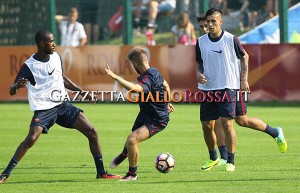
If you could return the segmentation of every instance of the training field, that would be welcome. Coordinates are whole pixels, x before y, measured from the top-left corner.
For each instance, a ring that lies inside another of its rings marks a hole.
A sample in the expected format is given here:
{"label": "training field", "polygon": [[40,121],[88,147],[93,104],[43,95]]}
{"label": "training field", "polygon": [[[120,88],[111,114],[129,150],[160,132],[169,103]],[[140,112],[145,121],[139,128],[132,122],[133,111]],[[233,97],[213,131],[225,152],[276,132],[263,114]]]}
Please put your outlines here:
{"label": "training field", "polygon": [[[274,140],[266,134],[240,127],[235,125],[237,136],[236,171],[232,173],[225,172],[223,167],[216,167],[209,171],[201,171],[201,166],[209,157],[204,141],[199,118],[199,105],[178,105],[174,104],[176,110],[171,116],[171,120],[167,128],[150,140],[146,141],[139,145],[140,155],[138,172],[139,180],[131,182],[119,182],[115,180],[95,180],[95,171],[94,161],[89,151],[87,139],[77,131],[66,129],[56,125],[50,129],[49,134],[41,136],[35,145],[25,156],[13,171],[8,181],[0,185],[0,193],[30,193],[34,192],[49,193],[59,192],[63,193],[121,192],[176,192],[180,193],[205,192],[228,192],[232,193],[239,192],[282,192],[287,193],[300,192],[300,111],[299,104],[285,106],[279,105],[249,105],[248,115],[258,117],[273,126],[281,126],[288,142],[288,148],[285,154],[280,153]],[[127,160],[114,170],[109,168],[109,163],[122,149],[126,138],[130,131],[139,109],[137,104],[74,104],[84,110],[86,115],[98,131],[104,159],[104,163],[109,172],[124,175],[128,169],[128,164]],[[0,120],[0,172],[5,168],[19,143],[25,138],[32,115],[27,104],[20,103],[16,104],[0,104],[1,115]],[[169,152],[174,156],[176,163],[175,170],[167,174],[160,174],[154,167],[154,160],[156,156],[164,151]]]}

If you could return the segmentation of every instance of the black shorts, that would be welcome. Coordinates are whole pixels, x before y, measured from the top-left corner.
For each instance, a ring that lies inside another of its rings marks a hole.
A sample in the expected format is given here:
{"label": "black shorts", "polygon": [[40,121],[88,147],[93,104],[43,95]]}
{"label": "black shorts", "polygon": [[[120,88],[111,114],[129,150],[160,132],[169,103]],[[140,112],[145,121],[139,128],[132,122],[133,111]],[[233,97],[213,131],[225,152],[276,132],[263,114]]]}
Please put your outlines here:
{"label": "black shorts", "polygon": [[[235,117],[235,113],[236,105],[235,101],[236,95],[236,90],[230,89],[221,89],[223,90],[206,91],[202,90],[203,93],[206,93],[206,96],[215,96],[215,93],[220,93],[217,95],[221,96],[221,100],[218,99],[220,98],[215,97],[214,100],[209,100],[212,98],[207,97],[207,100],[202,100],[204,101],[200,103],[200,120],[203,121],[217,120],[220,117],[226,117],[234,119]],[[212,95],[207,93],[209,93],[209,92],[213,93]]]}
{"label": "black shorts", "polygon": [[236,116],[240,116],[248,114],[247,113],[247,101],[245,99],[245,93],[241,92],[236,93],[239,94],[239,97],[235,97],[237,98],[236,103]]}
{"label": "black shorts", "polygon": [[43,132],[41,133],[48,133],[48,130],[56,123],[61,126],[67,128],[73,128],[75,121],[80,113],[84,111],[80,109],[67,102],[65,102],[61,104],[50,109],[44,110],[40,110],[34,111],[34,115],[31,122],[30,126],[39,126],[43,127]]}
{"label": "black shorts", "polygon": [[144,118],[139,114],[136,119],[134,124],[132,128],[132,131],[134,131],[145,125],[149,131],[150,137],[150,138],[161,131],[164,130],[168,123],[168,121],[160,122],[155,122],[147,120]]}

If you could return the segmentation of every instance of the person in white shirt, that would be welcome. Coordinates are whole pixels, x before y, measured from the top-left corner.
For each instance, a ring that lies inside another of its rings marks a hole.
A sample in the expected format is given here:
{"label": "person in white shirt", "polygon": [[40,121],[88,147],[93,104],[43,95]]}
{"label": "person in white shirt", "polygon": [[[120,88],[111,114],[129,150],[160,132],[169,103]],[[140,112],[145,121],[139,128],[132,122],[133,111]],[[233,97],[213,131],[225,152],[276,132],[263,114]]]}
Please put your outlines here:
{"label": "person in white shirt", "polygon": [[216,151],[216,136],[214,131],[215,121],[220,118],[224,131],[226,144],[228,151],[228,158],[225,170],[231,172],[235,170],[234,156],[236,147],[236,135],[233,126],[233,120],[235,117],[235,98],[238,90],[245,91],[250,91],[247,79],[248,75],[248,60],[244,50],[235,36],[221,29],[222,21],[222,11],[212,8],[207,11],[205,16],[207,23],[209,33],[198,38],[196,45],[196,73],[199,84],[198,87],[201,91],[203,95],[200,110],[200,118],[204,135],[205,141],[209,151],[210,159],[202,166],[202,170],[210,170],[213,166],[217,165],[220,159],[218,157]]}
{"label": "person in white shirt", "polygon": [[131,4],[134,6],[133,9],[135,16],[134,20],[138,23],[139,22],[143,12],[146,13],[147,13],[148,17],[148,27],[155,27],[156,25],[156,20],[158,13],[168,14],[174,12],[176,7],[176,0],[136,0]]}
{"label": "person in white shirt", "polygon": [[[14,168],[26,153],[36,142],[42,133],[48,133],[50,128],[56,123],[61,126],[67,128],[73,128],[85,135],[88,139],[91,152],[94,158],[97,172],[96,178],[103,178],[107,179],[120,178],[122,176],[109,174],[104,169],[101,150],[96,129],[91,124],[85,115],[84,115],[82,110],[65,101],[64,98],[65,88],[82,93],[83,90],[69,79],[63,74],[62,63],[60,57],[55,51],[55,44],[53,34],[47,31],[38,31],[35,36],[35,40],[39,50],[24,62],[14,82],[10,88],[10,94],[15,95],[18,90],[27,86],[30,109],[34,112],[29,129],[28,134],[23,142],[21,142],[11,160],[5,170],[0,175],[0,183],[5,182]],[[52,98],[53,91],[61,94],[62,99],[53,101]],[[90,94],[86,97],[91,101],[95,101]]]}
{"label": "person in white shirt", "polygon": [[[267,124],[259,118],[251,117],[247,115],[247,101],[244,100],[245,96],[245,93],[239,92],[239,100],[236,100],[235,117],[235,121],[239,126],[248,128],[265,133],[274,138],[278,146],[281,153],[284,153],[287,149],[287,142],[284,136],[282,128],[278,127],[274,128]],[[228,155],[225,139],[225,133],[220,118],[215,121],[214,130],[217,139],[217,143],[220,154],[220,160],[217,166],[226,166]],[[200,35],[206,34],[209,32],[205,15],[203,15],[196,17],[199,24]],[[244,51],[247,63],[249,59],[248,54],[245,49]],[[237,46],[239,46],[237,41]]]}
{"label": "person in white shirt", "polygon": [[86,45],[87,41],[87,36],[83,26],[80,22],[77,21],[78,17],[78,12],[77,8],[74,7],[69,10],[68,16],[66,21],[64,16],[58,15],[55,17],[59,24],[59,27],[61,35],[61,46],[66,46],[77,47]]}

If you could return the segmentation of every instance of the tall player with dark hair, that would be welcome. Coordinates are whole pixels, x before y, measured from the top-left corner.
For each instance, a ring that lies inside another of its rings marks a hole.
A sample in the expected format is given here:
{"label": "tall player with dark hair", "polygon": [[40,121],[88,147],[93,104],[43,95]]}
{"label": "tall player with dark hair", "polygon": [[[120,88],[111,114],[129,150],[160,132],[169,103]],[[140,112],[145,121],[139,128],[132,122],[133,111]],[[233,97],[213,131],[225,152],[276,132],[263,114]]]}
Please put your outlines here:
{"label": "tall player with dark hair", "polygon": [[110,165],[111,168],[115,168],[128,157],[129,163],[129,170],[126,176],[119,181],[126,181],[137,180],[137,176],[138,158],[139,154],[138,149],[138,144],[152,137],[161,131],[167,126],[169,119],[169,113],[173,112],[174,109],[171,103],[152,101],[151,99],[147,102],[141,100],[141,93],[144,93],[145,100],[151,93],[154,99],[162,100],[163,102],[165,91],[170,98],[170,89],[168,83],[163,78],[157,69],[149,66],[147,55],[143,48],[135,47],[127,54],[127,59],[131,64],[139,75],[138,80],[139,84],[135,84],[128,81],[115,74],[110,70],[109,66],[105,69],[108,75],[109,75],[126,89],[140,93],[139,100],[140,111],[132,128],[132,131],[127,138],[123,151],[113,159]]}
{"label": "tall player with dark hair", "polygon": [[[28,59],[27,59],[21,68],[14,82],[10,88],[10,94],[15,95],[18,90],[27,86],[28,92],[28,97],[30,109],[35,112],[31,121],[28,134],[23,142],[21,142],[11,160],[6,168],[0,176],[0,183],[5,182],[14,168],[26,153],[35,143],[42,133],[48,133],[49,129],[56,123],[61,126],[67,128],[74,128],[86,136],[89,142],[89,147],[94,159],[97,171],[96,178],[103,178],[107,179],[116,178],[121,178],[121,176],[109,174],[104,169],[101,150],[96,129],[91,124],[81,109],[78,108],[67,102],[53,102],[50,96],[52,91],[56,90],[60,92],[61,96],[65,96],[65,88],[74,91],[83,91],[80,87],[75,84],[63,74],[61,58],[55,51],[54,35],[47,31],[38,31],[35,36],[35,39],[38,51]],[[88,96],[89,100],[93,100],[91,96]]]}
{"label": "tall player with dark hair", "polygon": [[202,166],[202,170],[209,170],[214,166],[220,162],[216,151],[216,136],[214,131],[215,121],[220,118],[225,134],[225,141],[228,151],[228,158],[225,171],[234,171],[235,167],[234,156],[236,148],[236,136],[233,124],[233,120],[235,117],[235,103],[236,91],[240,89],[244,91],[249,91],[249,86],[247,81],[248,71],[248,63],[243,49],[238,42],[237,38],[233,35],[221,29],[222,21],[222,12],[217,9],[211,9],[206,12],[205,18],[206,17],[209,33],[202,36],[198,39],[196,46],[196,73],[199,84],[198,88],[206,93],[212,92],[217,93],[222,96],[226,94],[229,99],[222,102],[214,101],[205,101],[201,103],[200,112],[200,118],[204,135],[204,138],[209,151],[210,159]]}
{"label": "tall player with dark hair", "polygon": [[[274,128],[257,118],[247,116],[247,101],[245,101],[245,93],[241,92],[239,98],[241,100],[236,101],[236,114],[235,121],[239,126],[248,128],[266,133],[270,136],[275,139],[281,153],[285,152],[287,148],[287,143],[284,137],[282,129],[280,127]],[[228,155],[225,140],[225,136],[221,121],[219,118],[215,123],[214,130],[216,135],[218,148],[220,153],[221,158],[218,165],[222,166],[227,164]],[[199,24],[200,35],[207,34],[209,32],[205,15],[201,14],[203,15],[197,16],[197,20]],[[245,55],[248,63],[249,59],[248,53],[244,50]]]}
{"label": "tall player with dark hair", "polygon": [[[281,128],[273,128],[259,119],[246,116],[247,111],[247,107],[243,97],[240,91],[239,101],[236,101],[235,113],[236,115],[235,120],[238,125],[267,133],[274,138],[278,145],[280,152],[283,153],[287,150],[287,143],[285,139]],[[234,161],[232,161],[232,157],[235,155],[230,152],[226,153],[225,136],[224,129],[224,125],[221,118],[217,119],[215,122],[213,128],[214,128],[215,134],[219,148],[221,156],[221,160],[218,158],[214,160],[215,156],[215,148],[210,153],[210,160],[205,164],[202,167],[203,170],[209,170],[215,165],[226,165],[226,171],[234,171]],[[236,55],[240,60],[241,64],[241,73],[240,77],[241,83],[241,91],[245,91],[245,89],[248,84],[247,80],[248,74],[248,63],[249,57],[246,51],[242,47],[235,36],[233,39],[234,48]],[[206,84],[206,79],[204,75],[204,69],[203,62],[201,56],[202,52],[197,52],[197,58],[198,60],[200,55],[200,63],[197,59],[197,66],[196,70],[198,79],[200,84]],[[207,20],[212,19],[209,28],[210,32],[214,31],[214,23],[218,23],[218,17],[213,17],[214,13],[221,14],[221,11],[215,9],[211,9],[207,11],[207,12],[205,17],[210,16]],[[203,17],[197,17],[200,26],[205,24]],[[224,35],[223,29],[220,36]],[[222,37],[214,41],[218,42]],[[222,24],[222,20],[220,20],[219,25]],[[229,154],[229,163],[227,160]],[[198,49],[196,45],[196,53]],[[211,40],[215,40],[212,37]],[[210,143],[209,139],[207,143]],[[199,41],[197,45],[199,46]],[[201,87],[201,85],[198,86]]]}
{"label": "tall player with dark hair", "polygon": [[[217,165],[224,166],[222,165],[226,165],[228,157],[227,149],[225,141],[225,136],[224,132],[220,118],[216,120],[215,123],[214,129],[217,140],[217,143],[220,154],[220,159]],[[199,28],[200,36],[209,33],[205,14],[201,14],[201,15],[197,17],[198,25],[199,23]]]}

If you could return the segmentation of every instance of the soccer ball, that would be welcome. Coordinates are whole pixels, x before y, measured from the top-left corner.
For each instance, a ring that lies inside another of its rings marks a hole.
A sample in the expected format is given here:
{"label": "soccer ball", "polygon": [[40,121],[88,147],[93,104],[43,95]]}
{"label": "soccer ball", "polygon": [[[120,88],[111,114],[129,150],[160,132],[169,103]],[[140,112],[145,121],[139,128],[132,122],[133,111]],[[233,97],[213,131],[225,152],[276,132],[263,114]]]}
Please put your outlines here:
{"label": "soccer ball", "polygon": [[164,152],[157,156],[156,160],[155,161],[155,167],[159,172],[163,173],[167,173],[173,170],[175,165],[175,161],[172,155],[168,153]]}

